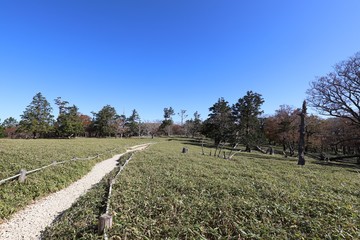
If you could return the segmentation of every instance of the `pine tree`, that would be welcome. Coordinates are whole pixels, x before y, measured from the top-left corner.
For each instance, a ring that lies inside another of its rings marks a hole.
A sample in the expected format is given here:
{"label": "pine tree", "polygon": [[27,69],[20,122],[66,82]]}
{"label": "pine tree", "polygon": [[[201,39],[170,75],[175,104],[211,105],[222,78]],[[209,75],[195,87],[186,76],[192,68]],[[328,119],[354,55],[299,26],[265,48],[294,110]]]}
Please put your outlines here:
{"label": "pine tree", "polygon": [[264,138],[262,129],[261,128],[261,123],[259,119],[260,115],[264,112],[260,108],[264,101],[260,94],[249,91],[244,97],[239,99],[237,103],[232,106],[232,111],[236,127],[236,136],[235,141],[246,145],[246,150],[251,152],[251,147],[258,145]]}
{"label": "pine tree", "polygon": [[52,112],[52,108],[49,103],[43,95],[39,91],[33,98],[32,102],[28,105],[26,109],[21,116],[21,120],[19,126],[20,131],[28,132],[32,134],[35,139],[38,136],[43,137],[51,131],[54,123]]}

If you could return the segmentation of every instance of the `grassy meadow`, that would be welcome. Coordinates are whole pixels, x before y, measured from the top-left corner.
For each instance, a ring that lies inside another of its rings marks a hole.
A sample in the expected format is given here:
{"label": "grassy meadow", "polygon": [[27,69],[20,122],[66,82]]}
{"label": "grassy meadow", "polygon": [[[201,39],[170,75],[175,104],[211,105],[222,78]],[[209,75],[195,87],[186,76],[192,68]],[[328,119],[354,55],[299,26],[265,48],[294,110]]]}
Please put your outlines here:
{"label": "grassy meadow", "polygon": [[[51,139],[36,139],[26,140],[0,139],[0,179],[4,179],[14,175],[18,174],[20,169],[32,170],[50,164],[54,161],[60,162],[69,160],[75,157],[82,158],[104,154],[99,158],[88,161],[74,161],[63,164],[50,167],[42,171],[29,175],[24,183],[20,183],[16,180],[8,182],[0,186],[0,222],[15,212],[33,201],[50,193],[61,189],[69,185],[83,176],[98,162],[119,153],[125,152],[126,148],[135,145],[151,141],[150,139],[100,139],[78,138],[76,139],[63,139],[59,140]],[[117,148],[111,153],[108,151]]]}
{"label": "grassy meadow", "polygon": [[[108,233],[110,239],[360,239],[360,169],[355,166],[351,167],[320,165],[308,158],[305,167],[298,166],[296,159],[285,158],[279,155],[271,156],[258,153],[240,153],[231,160],[226,160],[207,155],[202,155],[200,147],[185,139],[167,141],[161,141],[144,151],[136,153],[113,187],[111,206],[113,216],[113,226]],[[44,233],[44,239],[102,239],[96,234],[98,216],[103,212],[107,185],[104,180],[81,199]],[[181,153],[182,147],[190,148],[186,155]],[[207,154],[211,151],[206,149]]]}

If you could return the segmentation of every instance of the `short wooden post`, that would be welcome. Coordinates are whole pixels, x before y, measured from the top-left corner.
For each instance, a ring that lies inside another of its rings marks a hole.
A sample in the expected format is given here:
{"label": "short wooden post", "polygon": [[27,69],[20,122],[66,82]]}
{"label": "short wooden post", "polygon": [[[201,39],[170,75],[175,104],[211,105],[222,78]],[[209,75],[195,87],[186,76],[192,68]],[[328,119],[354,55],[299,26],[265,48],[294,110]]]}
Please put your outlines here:
{"label": "short wooden post", "polygon": [[223,155],[225,160],[226,158],[226,154],[224,150]]}
{"label": "short wooden post", "polygon": [[188,152],[188,148],[183,147],[185,148],[182,149],[182,153],[187,153]]}
{"label": "short wooden post", "polygon": [[108,214],[104,214],[100,216],[98,224],[98,234],[100,235],[104,233],[105,229],[110,229],[112,226],[112,216]]}
{"label": "short wooden post", "polygon": [[271,146],[269,152],[270,155],[274,155],[274,150]]}
{"label": "short wooden post", "polygon": [[20,183],[23,183],[25,181],[26,177],[26,175],[27,171],[25,169],[21,169],[20,171],[20,175],[18,179]]}

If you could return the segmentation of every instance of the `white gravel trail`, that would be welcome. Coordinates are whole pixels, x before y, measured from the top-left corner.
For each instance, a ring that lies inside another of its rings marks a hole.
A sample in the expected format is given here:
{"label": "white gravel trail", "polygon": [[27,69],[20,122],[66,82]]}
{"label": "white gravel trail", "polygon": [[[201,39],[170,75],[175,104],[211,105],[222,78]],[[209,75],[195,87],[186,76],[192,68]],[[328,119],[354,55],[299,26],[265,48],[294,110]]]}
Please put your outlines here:
{"label": "white gravel trail", "polygon": [[[99,182],[102,178],[116,167],[117,161],[124,153],[116,155],[111,158],[96,164],[88,174],[68,187],[50,195],[28,206],[24,209],[14,214],[11,219],[0,225],[0,240],[18,240],[23,239],[25,240],[40,239],[41,232],[55,220],[58,215],[69,208],[79,197],[85,193],[95,184]],[[144,144],[132,147],[125,152],[131,152],[145,149],[149,144]]]}

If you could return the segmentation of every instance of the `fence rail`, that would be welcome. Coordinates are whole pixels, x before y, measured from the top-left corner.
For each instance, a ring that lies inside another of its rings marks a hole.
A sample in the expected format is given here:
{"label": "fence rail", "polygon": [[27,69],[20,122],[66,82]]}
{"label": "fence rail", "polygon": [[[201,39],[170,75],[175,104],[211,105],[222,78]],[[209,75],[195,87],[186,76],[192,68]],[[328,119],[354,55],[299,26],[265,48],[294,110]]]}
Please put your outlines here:
{"label": "fence rail", "polygon": [[19,173],[5,179],[0,180],[0,185],[4,184],[5,183],[18,178],[20,182],[23,182],[25,179],[26,175],[28,175],[45,169],[49,167],[58,165],[63,164],[68,162],[77,161],[84,161],[91,160],[101,157],[99,156],[103,156],[107,153],[110,153],[119,149],[120,148],[113,148],[115,149],[108,150],[103,153],[92,156],[85,158],[81,158],[75,157],[69,160],[67,160],[59,162],[55,161],[49,165],[43,166],[39,168],[27,171],[25,169],[21,169]]}
{"label": "fence rail", "polygon": [[112,216],[110,212],[110,207],[112,191],[113,184],[115,184],[117,178],[121,173],[132,158],[134,150],[135,151],[137,150],[133,149],[127,152],[131,152],[131,154],[129,157],[122,166],[120,166],[118,171],[114,178],[110,180],[109,181],[109,189],[107,195],[106,208],[105,213],[100,216],[99,218],[98,227],[98,231],[99,235],[103,234],[103,236],[104,240],[107,240],[108,238],[106,230],[112,227]]}

